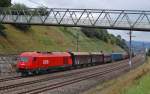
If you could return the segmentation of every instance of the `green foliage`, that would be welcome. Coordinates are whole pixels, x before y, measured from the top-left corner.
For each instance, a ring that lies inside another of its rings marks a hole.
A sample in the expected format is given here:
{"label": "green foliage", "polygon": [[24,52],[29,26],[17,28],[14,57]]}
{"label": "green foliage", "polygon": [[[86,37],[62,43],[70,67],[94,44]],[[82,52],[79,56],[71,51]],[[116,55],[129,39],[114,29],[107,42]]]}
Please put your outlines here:
{"label": "green foliage", "polygon": [[0,7],[6,7],[11,6],[11,0],[0,0]]}
{"label": "green foliage", "polygon": [[[0,0],[0,7],[7,7],[11,5],[11,0]],[[0,24],[0,36],[6,37],[6,34],[4,30],[6,28],[4,26]]]}
{"label": "green foliage", "polygon": [[121,36],[120,35],[116,37],[113,35],[108,33],[107,30],[101,29],[87,28],[81,28],[81,30],[87,37],[92,38],[96,38],[103,41],[108,43],[109,41],[111,44],[115,44],[119,46],[123,49],[128,52],[128,47],[125,40],[121,38]]}
{"label": "green foliage", "polygon": [[6,39],[7,36],[4,30],[6,28],[4,26],[0,24],[0,36],[5,37]]}
{"label": "green foliage", "polygon": [[116,44],[116,37],[112,34],[109,35],[110,41],[111,44]]}
{"label": "green foliage", "polygon": [[11,9],[16,9],[17,10],[22,9],[27,10],[28,8],[26,5],[22,4],[15,4],[11,6]]}
{"label": "green foliage", "polygon": [[[31,27],[31,25],[23,24],[11,24],[14,26],[19,29],[23,31],[29,31],[29,30]],[[28,12],[27,9],[28,11],[28,7],[26,5],[22,4],[16,4],[12,6],[11,5],[11,9],[20,10],[20,9],[24,9],[25,12]],[[16,13],[18,12],[16,11],[12,11],[12,15],[13,13],[14,15],[20,13],[18,14],[23,15],[25,13],[21,12]]]}
{"label": "green foliage", "polygon": [[[11,25],[5,25],[6,28],[5,31],[7,35],[7,39],[0,37],[0,53],[3,54],[14,53],[18,53],[26,51],[66,51],[67,49],[71,49],[72,51],[76,51],[77,47],[77,35],[79,32],[79,51],[87,51],[92,52],[92,51],[96,52],[96,51],[111,52],[112,50],[117,51],[123,51],[121,48],[115,45],[112,45],[108,43],[106,43],[96,38],[89,38],[84,35],[80,30],[80,28],[67,28],[44,26],[36,26],[36,25],[31,27],[30,32],[24,33],[19,29],[17,29],[13,26]],[[64,30],[64,31],[61,30],[65,29]]]}
{"label": "green foliage", "polygon": [[121,94],[150,94],[150,83],[149,85],[150,81],[150,74],[147,74],[145,75],[141,78],[140,79],[135,81],[136,84],[134,84],[130,87],[124,90]]}
{"label": "green foliage", "polygon": [[[27,6],[23,4],[16,4],[12,6],[11,5],[11,9],[15,11],[12,11],[13,16],[14,15],[19,15],[17,14],[21,15],[25,15],[23,14],[30,15],[42,15],[40,16],[48,15],[48,13],[47,8],[40,7],[35,10],[29,10]],[[14,24],[12,25],[19,29],[23,31],[30,31],[28,30],[32,27],[31,26],[26,24],[27,25],[23,24]],[[22,9],[25,11],[16,11],[19,10]]]}
{"label": "green foliage", "polygon": [[[48,13],[47,8],[43,7],[36,8],[36,10],[29,9],[26,5],[22,4],[14,4],[16,5],[11,6],[12,11],[11,11],[13,15],[36,15],[40,16],[38,15],[44,16],[49,14],[49,11]],[[16,11],[21,9],[21,10],[25,10],[23,11]],[[9,14],[9,11],[8,12]]]}
{"label": "green foliage", "polygon": [[107,36],[109,35],[107,31],[107,30],[100,29],[86,28],[81,28],[81,30],[87,37],[92,38],[97,38],[105,42],[108,42],[108,37]]}
{"label": "green foliage", "polygon": [[12,24],[12,25],[21,30],[24,32],[29,31],[29,30],[31,27],[31,25],[23,24]]}
{"label": "green foliage", "polygon": [[41,7],[37,8],[37,9],[34,13],[34,15],[39,15],[44,16],[49,14],[50,13],[46,10],[48,9],[44,7]]}
{"label": "green foliage", "polygon": [[120,37],[122,36],[118,35],[116,38],[116,44],[126,51],[128,52],[128,47],[125,40]]}

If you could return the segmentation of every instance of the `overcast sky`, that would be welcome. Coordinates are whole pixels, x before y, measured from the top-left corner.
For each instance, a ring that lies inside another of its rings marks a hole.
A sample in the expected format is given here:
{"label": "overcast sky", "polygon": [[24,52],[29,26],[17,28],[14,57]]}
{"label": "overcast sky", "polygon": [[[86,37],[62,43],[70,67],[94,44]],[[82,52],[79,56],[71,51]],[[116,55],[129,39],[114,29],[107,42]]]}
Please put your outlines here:
{"label": "overcast sky", "polygon": [[[88,8],[105,9],[118,9],[135,10],[150,10],[150,1],[148,0],[12,0],[13,5],[15,3],[22,3],[30,7],[47,6],[45,7],[54,8]],[[150,33],[137,32],[133,32],[134,36],[137,36],[133,38],[133,40],[142,41],[149,41],[150,43]],[[115,30],[109,30],[109,32],[114,34],[116,35],[120,34],[124,39],[128,40],[129,38],[127,34],[128,31],[123,31],[119,30],[121,31]]]}

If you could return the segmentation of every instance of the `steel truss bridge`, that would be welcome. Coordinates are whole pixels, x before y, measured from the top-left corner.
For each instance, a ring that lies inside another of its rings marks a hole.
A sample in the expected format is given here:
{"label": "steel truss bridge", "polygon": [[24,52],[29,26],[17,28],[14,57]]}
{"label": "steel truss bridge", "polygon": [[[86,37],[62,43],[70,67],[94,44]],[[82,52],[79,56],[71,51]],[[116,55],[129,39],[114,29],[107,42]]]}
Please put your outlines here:
{"label": "steel truss bridge", "polygon": [[41,25],[60,26],[82,27],[92,27],[106,29],[114,29],[125,30],[144,31],[150,31],[150,11],[130,10],[117,10],[97,9],[75,9],[59,8],[39,9],[38,8],[22,9],[18,10],[10,8],[0,8],[0,23],[5,24],[22,24]]}

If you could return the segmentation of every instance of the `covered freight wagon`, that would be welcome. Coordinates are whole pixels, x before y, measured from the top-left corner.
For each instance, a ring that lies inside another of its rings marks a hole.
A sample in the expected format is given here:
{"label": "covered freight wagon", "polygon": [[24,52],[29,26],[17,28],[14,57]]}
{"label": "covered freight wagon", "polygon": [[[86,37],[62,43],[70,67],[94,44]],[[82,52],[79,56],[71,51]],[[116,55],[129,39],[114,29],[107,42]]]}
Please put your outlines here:
{"label": "covered freight wagon", "polygon": [[91,62],[97,64],[103,64],[104,62],[104,54],[99,52],[91,52]]}
{"label": "covered freight wagon", "polygon": [[73,65],[80,65],[87,64],[91,63],[91,56],[89,52],[71,52],[73,63]]}
{"label": "covered freight wagon", "polygon": [[112,61],[118,61],[123,59],[123,57],[122,53],[112,53],[111,55]]}
{"label": "covered freight wagon", "polygon": [[112,61],[112,59],[111,54],[107,53],[104,53],[104,63],[108,63]]}

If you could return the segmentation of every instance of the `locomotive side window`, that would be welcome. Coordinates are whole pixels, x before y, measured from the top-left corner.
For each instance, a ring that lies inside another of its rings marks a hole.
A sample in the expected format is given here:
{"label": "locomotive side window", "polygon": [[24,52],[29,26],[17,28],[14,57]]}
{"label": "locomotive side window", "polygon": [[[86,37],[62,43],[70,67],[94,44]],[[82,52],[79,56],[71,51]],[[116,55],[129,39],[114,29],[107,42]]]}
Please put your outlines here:
{"label": "locomotive side window", "polygon": [[20,57],[20,61],[23,62],[28,62],[29,59],[26,57]]}
{"label": "locomotive side window", "polygon": [[36,57],[33,57],[33,61],[36,61]]}

